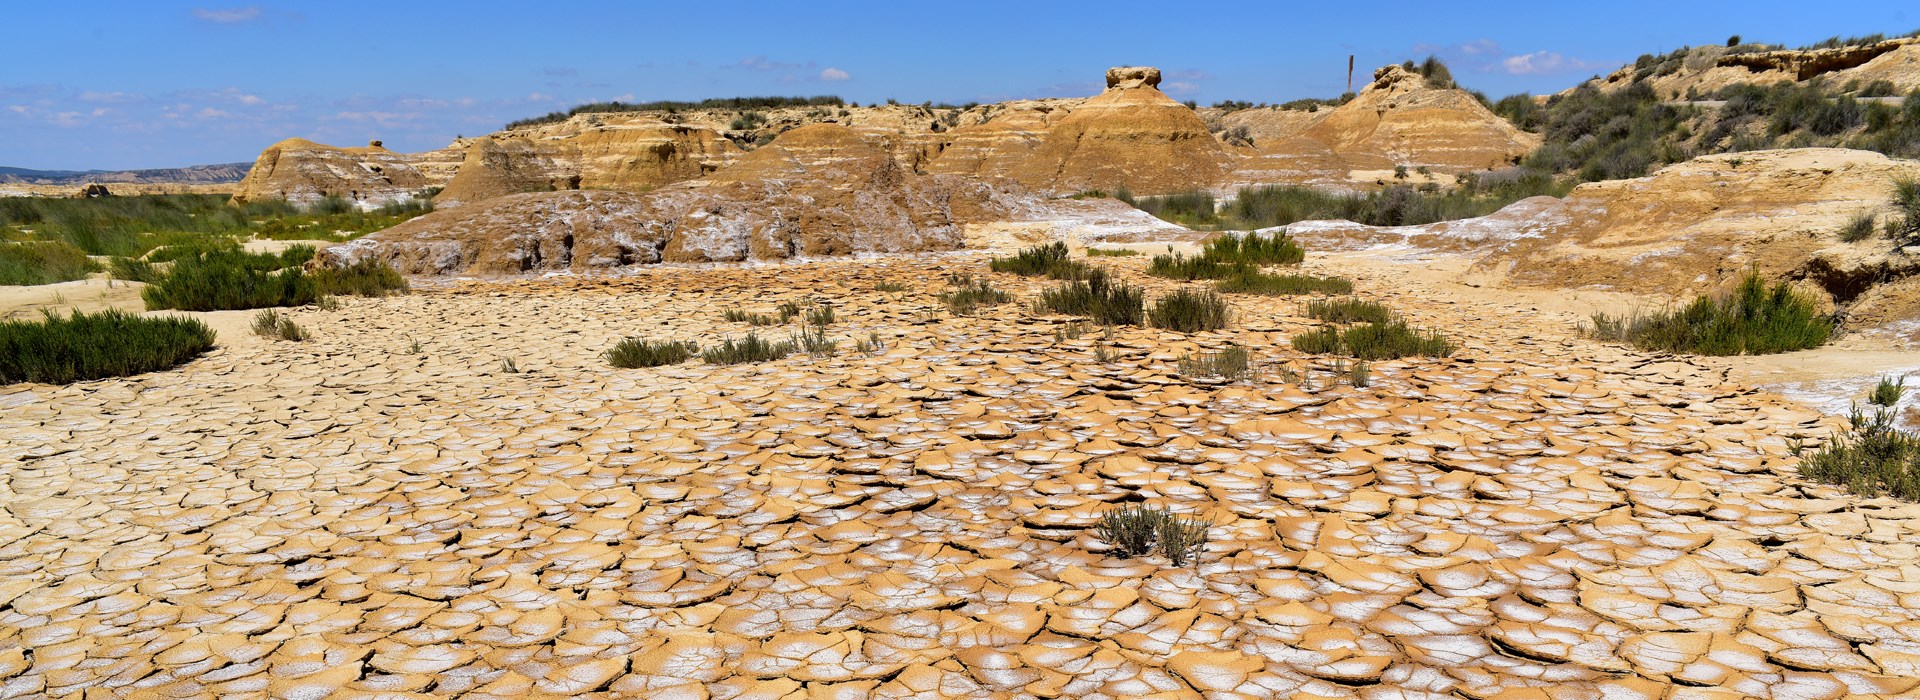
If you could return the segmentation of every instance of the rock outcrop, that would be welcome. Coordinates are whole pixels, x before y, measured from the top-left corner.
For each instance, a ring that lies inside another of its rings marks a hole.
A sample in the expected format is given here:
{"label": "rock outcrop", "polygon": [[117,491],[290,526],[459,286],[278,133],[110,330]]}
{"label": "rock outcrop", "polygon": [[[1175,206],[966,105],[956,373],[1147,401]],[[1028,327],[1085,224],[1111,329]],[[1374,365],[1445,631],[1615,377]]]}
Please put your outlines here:
{"label": "rock outcrop", "polygon": [[1849,326],[1866,327],[1920,319],[1920,256],[1904,252],[1877,235],[1862,242],[1842,242],[1838,232],[1860,214],[1893,217],[1891,200],[1896,180],[1920,177],[1920,164],[1866,151],[1839,149],[1793,149],[1706,156],[1670,166],[1644,178],[1583,184],[1563,199],[1540,197],[1521,201],[1487,217],[1417,226],[1383,228],[1340,222],[1305,222],[1288,227],[1293,234],[1316,245],[1354,247],[1391,243],[1480,254],[1476,272],[1508,284],[1544,287],[1595,288],[1679,297],[1713,291],[1752,267],[1769,278],[1799,280],[1849,312]]}
{"label": "rock outcrop", "polygon": [[1270,108],[1240,110],[1218,117],[1224,129],[1247,125],[1257,153],[1224,178],[1223,188],[1266,183],[1307,184],[1340,187],[1365,187],[1392,176],[1396,165],[1444,175],[1503,167],[1537,148],[1541,137],[1518,129],[1463,90],[1432,86],[1423,76],[1392,64],[1376,71],[1372,82],[1347,104],[1308,112]]}
{"label": "rock outcrop", "polygon": [[283,199],[296,204],[308,205],[330,196],[344,198],[367,208],[417,197],[421,191],[437,184],[413,165],[415,156],[393,152],[379,145],[353,148],[335,147],[293,137],[277,143],[264,150],[234,193],[234,199],[241,202],[271,199]]}
{"label": "rock outcrop", "polygon": [[1229,170],[1234,156],[1209,132],[1204,121],[1191,109],[1158,91],[1159,70],[1145,67],[1110,68],[1105,92],[1070,105],[1024,103],[980,124],[955,129],[948,138],[953,145],[928,164],[929,172],[988,177],[1008,177],[1037,192],[1064,194],[1090,189],[1110,189],[1124,184],[1138,194],[1168,193],[1210,186]]}
{"label": "rock outcrop", "polygon": [[1920,88],[1920,37],[1908,37],[1865,44],[1818,49],[1753,51],[1746,47],[1702,46],[1659,57],[1654,61],[1628,65],[1586,84],[1605,90],[1619,89],[1643,80],[1663,99],[1708,99],[1721,88],[1742,84],[1764,85],[1782,82],[1804,82],[1818,78],[1831,88],[1862,87],[1881,80],[1890,83],[1898,95]]}
{"label": "rock outcrop", "polygon": [[615,124],[577,125],[570,122],[515,131],[470,141],[456,173],[435,201],[438,206],[452,206],[520,192],[592,189],[643,191],[709,174],[740,154],[740,149],[710,127],[641,120]]}

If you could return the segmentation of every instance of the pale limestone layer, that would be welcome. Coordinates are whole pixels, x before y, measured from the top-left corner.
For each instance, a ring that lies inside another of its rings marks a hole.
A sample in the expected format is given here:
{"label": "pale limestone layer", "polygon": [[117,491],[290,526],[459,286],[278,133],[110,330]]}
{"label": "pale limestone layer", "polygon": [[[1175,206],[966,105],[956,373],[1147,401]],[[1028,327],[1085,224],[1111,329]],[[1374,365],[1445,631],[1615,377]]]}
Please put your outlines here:
{"label": "pale limestone layer", "polygon": [[[216,351],[175,371],[61,387],[8,386],[0,396],[0,687],[10,696],[94,693],[149,696],[387,694],[675,697],[1686,697],[1706,686],[1747,698],[1895,696],[1920,684],[1920,506],[1857,498],[1795,479],[1787,440],[1824,436],[1836,423],[1697,363],[1593,345],[1508,303],[1444,303],[1393,275],[1358,277],[1360,288],[1461,342],[1454,359],[1376,362],[1368,389],[1335,381],[1328,363],[1285,350],[1288,336],[1313,327],[1290,301],[1237,298],[1234,330],[1189,336],[1139,328],[1061,338],[1062,322],[1009,305],[971,319],[933,311],[946,272],[985,273],[979,256],[652,270],[621,278],[471,283],[291,314],[316,337],[301,344],[224,334]],[[625,335],[713,342],[749,331],[719,313],[818,296],[835,302],[840,354],[755,365],[610,369],[596,355]],[[1198,566],[1111,557],[1089,528],[1120,500],[1155,502],[1214,523]],[[1266,369],[1249,383],[1194,381],[1175,373],[1180,354],[1244,342]],[[1042,283],[992,275],[1025,301]],[[867,356],[849,346],[872,333],[887,349]],[[1139,259],[1110,262],[1138,280]]]}

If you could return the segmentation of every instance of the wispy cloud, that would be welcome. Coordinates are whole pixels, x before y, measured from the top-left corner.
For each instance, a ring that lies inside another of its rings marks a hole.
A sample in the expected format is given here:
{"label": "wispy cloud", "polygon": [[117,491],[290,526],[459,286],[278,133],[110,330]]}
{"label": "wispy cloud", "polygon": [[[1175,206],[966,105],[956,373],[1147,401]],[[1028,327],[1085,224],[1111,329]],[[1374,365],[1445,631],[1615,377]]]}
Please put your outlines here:
{"label": "wispy cloud", "polygon": [[847,72],[836,68],[829,67],[822,70],[819,74],[819,79],[823,81],[833,82],[844,81],[851,79],[851,75]]}
{"label": "wispy cloud", "polygon": [[1533,53],[1517,55],[1506,58],[1500,62],[1501,70],[1512,75],[1546,75],[1594,71],[1606,68],[1609,64],[1587,61],[1554,52],[1542,50]]}
{"label": "wispy cloud", "polygon": [[256,6],[243,7],[226,9],[196,8],[192,10],[192,14],[195,18],[207,22],[224,25],[244,24],[261,20],[264,16],[263,10]]}

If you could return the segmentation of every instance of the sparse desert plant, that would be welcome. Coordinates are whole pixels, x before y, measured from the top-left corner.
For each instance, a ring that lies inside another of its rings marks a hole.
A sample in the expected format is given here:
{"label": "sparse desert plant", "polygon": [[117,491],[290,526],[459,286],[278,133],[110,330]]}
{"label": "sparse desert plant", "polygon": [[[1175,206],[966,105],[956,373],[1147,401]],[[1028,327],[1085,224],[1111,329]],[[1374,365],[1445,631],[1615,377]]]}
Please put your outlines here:
{"label": "sparse desert plant", "polygon": [[424,348],[421,342],[416,339],[409,338],[409,343],[408,354],[419,355],[424,353]]}
{"label": "sparse desert plant", "polygon": [[1384,360],[1410,356],[1449,357],[1455,348],[1448,340],[1436,332],[1424,332],[1412,328],[1401,320],[1386,323],[1364,323],[1348,327],[1325,326],[1317,330],[1295,335],[1292,340],[1293,347],[1302,352],[1317,354],[1340,354],[1365,360]]}
{"label": "sparse desert plant", "polygon": [[1370,363],[1365,360],[1356,360],[1349,370],[1349,380],[1351,385],[1355,387],[1364,388],[1370,386],[1372,382],[1370,374]]}
{"label": "sparse desert plant", "polygon": [[619,368],[642,368],[676,364],[687,361],[699,353],[698,345],[689,341],[653,341],[638,337],[629,337],[620,341],[604,353],[603,357],[611,366]]}
{"label": "sparse desert plant", "polygon": [[777,308],[778,315],[781,323],[785,323],[793,319],[802,315],[806,309],[806,305],[797,300],[791,300],[781,303]]}
{"label": "sparse desert plant", "polygon": [[954,290],[939,294],[939,299],[954,316],[970,316],[980,309],[1006,303],[1013,299],[1010,293],[996,289],[985,279],[976,279],[969,276],[949,279],[960,283]]}
{"label": "sparse desert plant", "polygon": [[80,279],[99,268],[82,249],[64,241],[0,242],[0,285],[40,285]]}
{"label": "sparse desert plant", "polygon": [[1316,354],[1330,354],[1339,352],[1341,348],[1340,337],[1340,329],[1329,325],[1293,336],[1290,343],[1295,349],[1305,353]]}
{"label": "sparse desert plant", "polygon": [[832,356],[838,342],[827,338],[824,326],[810,323],[805,323],[792,336],[791,345],[811,356],[818,357]]}
{"label": "sparse desert plant", "polygon": [[275,309],[263,309],[255,315],[252,325],[253,333],[258,336],[287,341],[304,341],[308,337],[305,331],[288,316]]}
{"label": "sparse desert plant", "polygon": [[1237,381],[1249,378],[1254,374],[1250,351],[1244,346],[1236,344],[1216,352],[1209,352],[1184,356],[1178,360],[1179,373],[1188,376],[1210,376],[1219,377],[1232,381]]}
{"label": "sparse desert plant", "polygon": [[1199,518],[1187,518],[1169,514],[1161,521],[1158,536],[1158,548],[1173,566],[1183,566],[1196,561],[1208,539],[1209,522]]}
{"label": "sparse desert plant", "polygon": [[91,379],[132,375],[172,368],[188,361],[214,346],[215,332],[198,319],[182,317],[147,317],[111,309],[93,314],[76,311],[64,317],[48,310],[39,321],[16,320],[0,321],[0,383],[27,382],[62,384]]}
{"label": "sparse desert plant", "polygon": [[903,283],[890,281],[883,281],[875,285],[875,290],[888,293],[895,293],[908,291],[909,286]]}
{"label": "sparse desert plant", "polygon": [[723,319],[730,322],[744,322],[756,327],[771,326],[784,324],[789,317],[784,315],[778,316],[767,314],[747,311],[737,308],[730,308],[722,311]]}
{"label": "sparse desert plant", "polygon": [[1849,224],[1842,229],[1838,237],[1844,242],[1853,243],[1865,241],[1872,237],[1875,231],[1874,216],[1870,213],[1863,213],[1851,220]]}
{"label": "sparse desert plant", "polygon": [[990,271],[1009,273],[1025,276],[1044,276],[1059,280],[1079,279],[1086,271],[1086,265],[1070,259],[1070,251],[1065,242],[1056,242],[1027,248],[1008,258],[994,258],[989,261]]}
{"label": "sparse desert plant", "polygon": [[122,256],[111,258],[109,262],[109,272],[113,279],[123,281],[133,282],[150,283],[158,279],[162,275],[152,264],[144,260]]}
{"label": "sparse desert plant", "polygon": [[1094,358],[1096,362],[1103,364],[1111,362],[1114,358],[1112,353],[1104,343],[1095,345],[1094,352]]}
{"label": "sparse desert plant", "polygon": [[1150,507],[1144,504],[1119,506],[1105,511],[1097,528],[1098,535],[1123,557],[1144,556],[1152,552],[1161,532],[1163,524],[1173,517],[1168,511]]}
{"label": "sparse desert plant", "polygon": [[1886,377],[1880,378],[1869,398],[1869,403],[1884,407],[1893,407],[1904,397],[1905,389],[1905,375],[1897,379]]}
{"label": "sparse desert plant", "polygon": [[1910,244],[1920,238],[1920,181],[1902,179],[1895,182],[1893,201],[1899,215],[1889,218],[1886,224],[1887,237],[1903,244]]}
{"label": "sparse desert plant", "polygon": [[1083,336],[1087,330],[1087,324],[1082,321],[1072,321],[1055,326],[1054,331],[1055,342],[1062,342],[1068,340],[1076,340]]}
{"label": "sparse desert plant", "polygon": [[1086,254],[1090,257],[1124,257],[1137,256],[1142,254],[1141,252],[1133,249],[1121,248],[1094,248],[1090,247],[1086,249]]}
{"label": "sparse desert plant", "polygon": [[856,341],[856,351],[862,354],[869,355],[877,355],[886,351],[886,345],[880,335],[876,332],[870,332],[868,338]]}
{"label": "sparse desert plant", "polygon": [[1346,324],[1358,322],[1379,323],[1386,323],[1395,319],[1392,311],[1380,303],[1357,298],[1330,298],[1309,300],[1305,306],[1305,312],[1308,317],[1336,324]]}
{"label": "sparse desert plant", "polygon": [[1090,317],[1093,321],[1105,325],[1140,325],[1145,313],[1143,289],[1114,279],[1104,268],[1095,267],[1088,270],[1084,279],[1063,282],[1054,288],[1043,290],[1034,307],[1041,313],[1054,313]]}
{"label": "sparse desert plant", "polygon": [[701,358],[709,364],[727,365],[775,360],[786,357],[795,351],[795,345],[790,342],[774,343],[761,338],[750,331],[744,338],[738,339],[728,338],[718,345],[702,351]]}
{"label": "sparse desert plant", "polygon": [[1850,417],[1851,430],[1845,434],[1832,436],[1822,447],[1809,454],[1802,454],[1799,469],[1802,476],[1820,482],[1842,485],[1861,497],[1874,497],[1885,493],[1907,500],[1920,500],[1920,436],[1895,428],[1895,412],[1889,408],[1878,408],[1870,415],[1862,413],[1856,405]]}
{"label": "sparse desert plant", "polygon": [[804,324],[821,327],[832,325],[836,320],[834,308],[830,303],[822,301],[816,304],[804,313]]}
{"label": "sparse desert plant", "polygon": [[1149,323],[1154,327],[1188,333],[1225,328],[1230,321],[1231,309],[1226,298],[1210,290],[1196,290],[1182,288],[1160,298],[1147,313]]}
{"label": "sparse desert plant", "polygon": [[1178,280],[1219,279],[1249,270],[1247,266],[1228,263],[1204,256],[1188,256],[1183,253],[1171,252],[1153,256],[1145,271],[1148,275]]}
{"label": "sparse desert plant", "polygon": [[499,368],[500,371],[507,374],[517,374],[523,372],[512,357],[502,359]]}
{"label": "sparse desert plant", "polygon": [[378,297],[407,292],[411,288],[404,277],[384,261],[367,258],[343,267],[320,268],[313,273],[314,279],[322,294]]}
{"label": "sparse desert plant", "polygon": [[1207,242],[1200,253],[1202,257],[1226,264],[1270,265],[1293,265],[1304,261],[1304,250],[1283,229],[1264,236],[1257,232],[1223,234]]}
{"label": "sparse desert plant", "polygon": [[1596,312],[1591,320],[1590,334],[1597,339],[1627,342],[1641,349],[1708,355],[1770,354],[1812,348],[1825,343],[1833,330],[1833,318],[1817,312],[1815,302],[1783,280],[1769,287],[1756,271],[1749,271],[1731,293],[1717,297],[1702,295],[1684,308],[1642,315],[1616,316]]}
{"label": "sparse desert plant", "polygon": [[343,308],[343,305],[336,296],[326,295],[315,300],[314,304],[317,309],[323,311],[337,311]]}
{"label": "sparse desert plant", "polygon": [[1352,282],[1339,278],[1326,278],[1295,274],[1279,275],[1270,274],[1251,269],[1243,269],[1217,282],[1215,288],[1218,292],[1253,294],[1271,296],[1309,294],[1351,294],[1353,289]]}

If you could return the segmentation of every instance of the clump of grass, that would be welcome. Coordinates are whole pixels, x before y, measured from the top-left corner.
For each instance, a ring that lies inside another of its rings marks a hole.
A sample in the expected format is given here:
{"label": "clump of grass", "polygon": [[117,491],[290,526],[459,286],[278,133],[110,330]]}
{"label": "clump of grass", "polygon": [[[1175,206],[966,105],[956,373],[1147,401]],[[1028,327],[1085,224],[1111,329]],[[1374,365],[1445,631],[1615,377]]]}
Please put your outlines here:
{"label": "clump of grass", "polygon": [[255,315],[252,325],[253,333],[258,336],[287,341],[304,341],[308,337],[305,331],[288,316],[274,309],[264,309]]}
{"label": "clump of grass", "polygon": [[792,336],[791,345],[808,354],[815,357],[825,357],[833,355],[838,342],[826,338],[825,326],[810,323],[806,323],[796,332]]}
{"label": "clump of grass", "polygon": [[1449,340],[1435,332],[1424,332],[1411,328],[1401,320],[1384,323],[1365,323],[1344,328],[1329,326],[1294,336],[1291,344],[1298,351],[1315,354],[1341,354],[1365,360],[1384,360],[1410,356],[1447,357],[1455,350]]}
{"label": "clump of grass", "polygon": [[744,322],[757,327],[780,325],[785,323],[788,317],[746,311],[738,308],[731,308],[722,311],[723,318],[730,322]]}
{"label": "clump of grass", "polygon": [[603,354],[604,359],[615,368],[642,368],[676,364],[686,361],[699,353],[698,345],[689,341],[653,341],[637,337],[631,337],[621,340]]}
{"label": "clump of grass", "polygon": [[1189,256],[1176,252],[1171,252],[1153,256],[1145,272],[1153,276],[1179,280],[1217,279],[1252,270],[1247,266],[1223,262],[1204,256]]}
{"label": "clump of grass", "polygon": [[1841,229],[1839,236],[1843,242],[1852,243],[1865,241],[1872,237],[1875,231],[1874,216],[1870,213],[1863,213],[1852,219],[1848,225]]}
{"label": "clump of grass", "polygon": [[1083,336],[1087,330],[1087,323],[1080,321],[1074,321],[1058,325],[1054,328],[1054,337],[1056,342],[1062,342],[1068,340],[1076,340]]}
{"label": "clump of grass", "polygon": [[1142,254],[1141,252],[1133,249],[1119,248],[1095,248],[1089,247],[1085,253],[1090,257],[1124,257],[1137,256]]}
{"label": "clump of grass", "polygon": [[262,308],[281,306],[302,306],[313,302],[323,294],[314,279],[297,268],[277,269],[284,266],[279,256],[246,253],[235,250],[206,250],[176,259],[167,273],[141,291],[148,309],[177,309],[195,311]]}
{"label": "clump of grass", "polygon": [[[1893,202],[1898,211],[1898,215],[1888,218],[1885,224],[1886,237],[1904,245],[1920,241],[1920,181],[1902,179],[1895,182]],[[1913,108],[1920,108],[1920,104],[1915,104]]]}
{"label": "clump of grass", "polygon": [[502,360],[499,366],[500,371],[507,374],[517,374],[522,372],[513,358],[508,357]]}
{"label": "clump of grass", "polygon": [[1184,356],[1178,360],[1179,373],[1188,376],[1208,376],[1219,377],[1232,381],[1248,379],[1253,375],[1253,365],[1250,352],[1246,347],[1236,344],[1219,351]]}
{"label": "clump of grass", "polygon": [[953,278],[949,282],[957,282],[956,289],[940,294],[939,299],[953,315],[960,316],[970,316],[982,308],[1000,305],[1013,300],[1010,293],[996,289],[985,279],[976,279],[966,275]]}
{"label": "clump of grass", "polygon": [[1365,360],[1356,360],[1349,370],[1349,381],[1352,386],[1360,388],[1364,388],[1371,385],[1370,369],[1370,363]]}
{"label": "clump of grass", "polygon": [[1225,298],[1210,290],[1180,289],[1158,299],[1151,310],[1147,312],[1148,322],[1154,327],[1188,333],[1225,328],[1230,321],[1231,309]]}
{"label": "clump of grass", "polygon": [[0,321],[0,383],[27,382],[62,384],[83,380],[139,374],[176,367],[213,347],[215,333],[199,320],[181,317],[145,317],[111,309],[94,314],[75,311],[66,318],[45,310],[41,321]]}
{"label": "clump of grass", "polygon": [[1801,456],[1799,470],[1802,476],[1820,482],[1842,485],[1860,496],[1873,497],[1885,494],[1908,500],[1920,499],[1920,436],[1896,429],[1894,410],[1880,407],[1870,415],[1863,414],[1856,406],[1851,415],[1851,432],[1833,436],[1822,447],[1811,454]]}
{"label": "clump of grass", "polygon": [[889,281],[886,281],[875,284],[875,291],[890,293],[895,293],[908,291],[909,287],[903,283]]}
{"label": "clump of grass", "polygon": [[1088,270],[1084,279],[1064,282],[1054,288],[1043,290],[1034,307],[1041,313],[1054,313],[1089,317],[1096,322],[1106,325],[1139,325],[1145,316],[1144,289],[1113,279],[1105,269],[1096,267]]}
{"label": "clump of grass", "polygon": [[784,342],[774,343],[761,338],[751,331],[742,339],[727,338],[722,343],[701,352],[701,359],[709,364],[729,365],[753,362],[761,362],[780,359],[792,354],[796,348],[792,342]]}
{"label": "clump of grass", "polygon": [[1097,527],[1097,534],[1108,543],[1123,557],[1145,556],[1158,549],[1174,566],[1183,566],[1194,560],[1206,542],[1209,523],[1201,519],[1180,517],[1166,510],[1140,504],[1129,506],[1119,506],[1105,512],[1101,522]]}
{"label": "clump of grass", "polygon": [[1396,317],[1388,307],[1376,302],[1355,298],[1331,298],[1308,300],[1305,309],[1306,315],[1312,318],[1336,324],[1346,324],[1358,322],[1379,323],[1388,323]]}
{"label": "clump of grass", "polygon": [[820,302],[804,313],[804,324],[825,328],[823,327],[831,325],[836,321],[835,309],[828,302]]}
{"label": "clump of grass", "polygon": [[869,355],[877,355],[886,351],[886,344],[877,332],[870,332],[868,338],[856,341],[856,351],[862,354]]}
{"label": "clump of grass", "polygon": [[1903,398],[1905,391],[1905,376],[1897,378],[1881,377],[1869,398],[1869,403],[1888,408],[1894,406]]}
{"label": "clump of grass", "polygon": [[1010,258],[993,258],[989,263],[989,270],[1027,276],[1044,276],[1059,280],[1079,279],[1087,270],[1084,264],[1071,260],[1068,246],[1062,241],[1023,249]]}
{"label": "clump of grass", "polygon": [[1812,348],[1825,343],[1833,330],[1833,319],[1817,312],[1815,302],[1783,281],[1769,287],[1756,271],[1750,271],[1730,294],[1718,297],[1702,295],[1684,308],[1637,316],[1617,316],[1595,313],[1589,333],[1599,339],[1627,342],[1641,349],[1708,355],[1770,354]]}
{"label": "clump of grass", "polygon": [[100,269],[82,249],[63,241],[0,243],[0,285],[41,285],[80,279]]}
{"label": "clump of grass", "polygon": [[1351,282],[1341,278],[1326,278],[1297,274],[1275,275],[1252,269],[1242,269],[1216,283],[1214,288],[1221,293],[1240,293],[1272,296],[1310,294],[1349,294],[1354,290]]}
{"label": "clump of grass", "polygon": [[112,278],[121,281],[148,283],[156,281],[162,274],[150,263],[141,259],[125,257],[112,257],[109,262],[109,272]]}
{"label": "clump of grass", "polygon": [[1304,260],[1305,251],[1283,230],[1264,236],[1256,232],[1240,234],[1230,233],[1219,236],[1206,243],[1202,250],[1201,257],[1227,264],[1270,265],[1289,265],[1298,264]]}
{"label": "clump of grass", "polygon": [[384,261],[367,258],[343,267],[320,269],[313,273],[314,280],[323,294],[380,297],[409,291],[410,285],[403,276]]}

